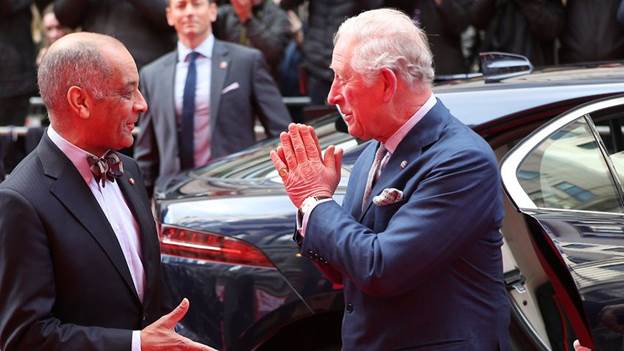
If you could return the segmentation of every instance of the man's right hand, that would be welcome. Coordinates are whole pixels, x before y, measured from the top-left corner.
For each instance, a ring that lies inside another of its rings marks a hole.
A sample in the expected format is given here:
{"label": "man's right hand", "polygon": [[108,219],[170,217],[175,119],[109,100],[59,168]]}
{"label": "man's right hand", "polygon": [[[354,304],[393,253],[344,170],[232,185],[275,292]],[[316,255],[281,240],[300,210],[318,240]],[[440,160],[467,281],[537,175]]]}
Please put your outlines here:
{"label": "man's right hand", "polygon": [[313,128],[305,125],[290,123],[288,133],[283,132],[279,135],[281,143],[277,150],[271,150],[270,157],[284,184],[288,195],[295,207],[300,208],[306,197],[315,196],[332,197],[340,180],[342,156],[342,149],[337,149],[333,146],[329,146],[326,151],[324,157],[322,157],[320,146]]}
{"label": "man's right hand", "polygon": [[141,351],[161,350],[184,351],[184,350],[201,351],[216,351],[215,349],[193,341],[178,334],[174,331],[175,326],[185,315],[189,308],[189,302],[185,297],[178,306],[170,313],[161,317],[160,319],[146,327],[141,332]]}

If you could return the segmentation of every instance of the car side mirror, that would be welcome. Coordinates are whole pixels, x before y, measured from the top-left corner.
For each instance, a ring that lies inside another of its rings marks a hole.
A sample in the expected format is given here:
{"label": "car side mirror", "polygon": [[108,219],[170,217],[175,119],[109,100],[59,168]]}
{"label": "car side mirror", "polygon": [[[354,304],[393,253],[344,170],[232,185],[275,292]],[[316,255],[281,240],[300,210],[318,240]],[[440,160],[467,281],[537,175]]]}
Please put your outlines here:
{"label": "car side mirror", "polygon": [[481,69],[486,83],[498,82],[504,79],[528,74],[533,71],[533,66],[529,60],[524,56],[516,54],[497,52],[484,52],[479,54]]}

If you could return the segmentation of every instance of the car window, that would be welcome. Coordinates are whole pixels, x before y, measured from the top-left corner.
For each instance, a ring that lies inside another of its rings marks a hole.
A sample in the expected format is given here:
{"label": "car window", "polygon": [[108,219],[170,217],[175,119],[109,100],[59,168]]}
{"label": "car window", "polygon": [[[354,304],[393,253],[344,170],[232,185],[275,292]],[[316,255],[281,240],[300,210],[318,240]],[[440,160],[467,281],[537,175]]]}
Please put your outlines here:
{"label": "car window", "polygon": [[621,184],[624,184],[624,106],[618,105],[611,107],[602,109],[589,114],[591,117],[605,149],[613,165],[618,178]]}
{"label": "car window", "polygon": [[[210,179],[219,178],[226,178],[230,180],[243,179],[267,180],[273,182],[281,183],[281,179],[278,175],[270,159],[269,154],[270,150],[275,149],[278,145],[280,139],[272,139],[264,142],[239,154],[233,154],[223,158],[215,160],[205,167],[194,170],[194,176],[198,178]],[[347,155],[359,146],[358,141],[348,134],[336,131],[334,120],[328,118],[321,122],[315,125],[316,132],[318,136],[321,147],[325,149],[330,145],[335,145],[343,149],[346,155]],[[341,185],[345,185],[354,160],[346,156],[343,161],[342,178],[345,178]]]}
{"label": "car window", "polygon": [[620,203],[617,187],[613,180],[607,163],[602,154],[597,140],[585,116],[581,116],[555,131],[542,141],[526,156],[517,169],[516,176],[523,190],[538,208],[548,208],[614,212],[623,212]]}

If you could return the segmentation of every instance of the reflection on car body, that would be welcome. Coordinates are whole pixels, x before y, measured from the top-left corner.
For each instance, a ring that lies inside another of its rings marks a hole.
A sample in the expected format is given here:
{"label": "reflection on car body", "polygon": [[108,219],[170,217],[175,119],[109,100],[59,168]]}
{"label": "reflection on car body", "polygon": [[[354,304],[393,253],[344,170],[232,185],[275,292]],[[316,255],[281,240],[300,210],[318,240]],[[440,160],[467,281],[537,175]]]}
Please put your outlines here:
{"label": "reflection on car body", "polygon": [[[481,79],[435,87],[434,92],[455,115],[487,140],[503,163],[503,178],[507,192],[506,215],[502,229],[505,239],[503,250],[505,279],[513,309],[511,332],[513,350],[564,350],[573,337],[592,338],[598,347],[623,341],[621,335],[597,322],[601,316],[612,322],[615,308],[599,313],[606,306],[624,304],[624,289],[619,268],[624,257],[622,188],[619,173],[624,142],[619,115],[624,116],[624,98],[616,98],[609,112],[592,101],[624,93],[624,66],[611,65],[607,67],[557,68],[488,84]],[[340,288],[324,278],[310,261],[300,256],[292,239],[295,212],[268,157],[268,151],[276,146],[276,140],[268,140],[239,153],[213,162],[207,166],[177,176],[157,186],[155,200],[161,232],[162,262],[173,302],[186,295],[194,305],[182,324],[182,332],[225,350],[339,350],[341,315],[344,307]],[[345,149],[341,182],[336,193],[336,201],[342,200],[351,167],[364,146],[345,133],[335,131],[336,113],[314,122],[322,147],[335,143]],[[582,104],[587,104],[581,114],[540,134],[546,122],[567,117]]]}

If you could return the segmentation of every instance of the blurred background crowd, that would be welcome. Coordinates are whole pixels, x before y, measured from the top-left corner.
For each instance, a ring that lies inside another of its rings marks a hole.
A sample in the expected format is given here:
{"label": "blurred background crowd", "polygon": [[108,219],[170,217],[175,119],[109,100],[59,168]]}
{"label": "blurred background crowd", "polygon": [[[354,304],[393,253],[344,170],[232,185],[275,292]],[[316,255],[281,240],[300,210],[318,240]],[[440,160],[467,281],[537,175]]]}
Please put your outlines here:
{"label": "blurred background crowd", "polygon": [[[222,0],[218,2],[218,16],[213,28],[217,39],[254,47],[263,53],[283,97],[304,96],[307,105],[323,105],[331,84],[332,73],[329,67],[333,45],[333,36],[343,19],[365,10],[382,7],[393,7],[405,12],[427,32],[433,53],[436,75],[445,76],[478,71],[478,52],[501,51],[524,55],[536,66],[624,59],[624,0],[280,0]],[[50,44],[67,33],[80,30],[107,34],[116,37],[126,45],[140,68],[176,48],[175,30],[168,25],[165,14],[167,0],[0,0],[0,129],[0,147],[6,159],[8,143],[16,137],[3,126],[39,126],[45,114],[37,100],[36,65]],[[31,143],[25,131],[24,144]],[[31,139],[38,140],[38,131]]]}

